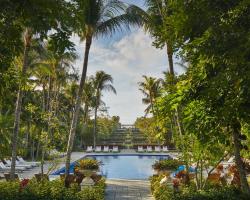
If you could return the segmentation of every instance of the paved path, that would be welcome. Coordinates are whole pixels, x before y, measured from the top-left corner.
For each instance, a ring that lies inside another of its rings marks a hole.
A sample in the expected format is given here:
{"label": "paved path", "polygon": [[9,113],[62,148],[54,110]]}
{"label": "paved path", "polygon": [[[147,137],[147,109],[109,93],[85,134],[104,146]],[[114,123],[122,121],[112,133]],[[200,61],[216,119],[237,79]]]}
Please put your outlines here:
{"label": "paved path", "polygon": [[105,194],[105,200],[154,200],[154,199],[151,194],[150,189],[150,185],[149,181],[135,181],[115,180],[106,180],[107,186]]}

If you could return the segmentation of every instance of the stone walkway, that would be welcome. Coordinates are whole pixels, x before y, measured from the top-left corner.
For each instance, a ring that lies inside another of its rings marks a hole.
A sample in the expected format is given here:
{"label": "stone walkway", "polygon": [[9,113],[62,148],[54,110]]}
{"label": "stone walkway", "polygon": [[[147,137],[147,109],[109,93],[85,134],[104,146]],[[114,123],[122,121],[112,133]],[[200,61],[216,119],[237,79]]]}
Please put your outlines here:
{"label": "stone walkway", "polygon": [[107,186],[105,194],[105,200],[154,200],[154,199],[151,194],[150,189],[150,185],[149,181],[137,181],[117,180],[106,180]]}

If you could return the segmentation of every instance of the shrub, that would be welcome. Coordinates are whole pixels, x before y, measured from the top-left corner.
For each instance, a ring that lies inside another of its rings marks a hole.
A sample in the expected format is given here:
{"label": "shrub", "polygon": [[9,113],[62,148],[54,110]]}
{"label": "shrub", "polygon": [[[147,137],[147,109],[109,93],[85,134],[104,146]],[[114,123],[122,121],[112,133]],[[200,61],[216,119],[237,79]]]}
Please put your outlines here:
{"label": "shrub", "polygon": [[203,191],[190,192],[182,193],[174,196],[176,197],[172,200],[201,200],[199,199],[206,200],[248,200],[250,197],[245,195],[238,189],[234,187],[222,187],[216,188],[214,187],[209,190]]}
{"label": "shrub", "polygon": [[161,160],[157,161],[152,165],[153,169],[158,170],[177,170],[179,165],[182,165],[183,163],[177,160],[167,159],[163,159],[165,160]]}
{"label": "shrub", "polygon": [[149,178],[151,187],[151,192],[153,193],[155,189],[160,187],[160,183],[161,179],[165,176],[161,175],[157,176],[159,175],[154,175]]}
{"label": "shrub", "polygon": [[18,199],[19,194],[20,186],[19,182],[0,182],[0,199],[3,200],[11,200]]}
{"label": "shrub", "polygon": [[98,170],[100,165],[99,161],[92,159],[82,159],[84,160],[80,160],[80,161],[77,166],[79,167],[77,168],[88,170]]}
{"label": "shrub", "polygon": [[80,190],[78,184],[71,184],[71,188],[65,188],[64,182],[60,180],[50,181],[45,180],[41,182],[37,182],[35,179],[31,179],[26,187],[20,188],[20,182],[0,182],[0,200],[104,200],[105,183],[105,179],[101,179],[93,188],[87,188],[81,191]]}
{"label": "shrub", "polygon": [[180,192],[174,192],[173,188],[170,186],[164,185],[160,185],[160,180],[164,177],[162,176],[157,176],[155,175],[150,178],[151,188],[152,193],[156,200],[209,200],[246,200],[250,199],[250,197],[243,194],[240,190],[235,187],[229,186],[231,187],[225,187],[217,185],[210,185],[205,189],[201,191],[196,191],[195,186],[195,185],[191,183],[191,185],[187,187],[183,187]]}
{"label": "shrub", "polygon": [[78,200],[104,200],[105,188],[105,179],[101,179],[94,187],[88,187],[84,189],[80,192],[79,192],[77,196]]}

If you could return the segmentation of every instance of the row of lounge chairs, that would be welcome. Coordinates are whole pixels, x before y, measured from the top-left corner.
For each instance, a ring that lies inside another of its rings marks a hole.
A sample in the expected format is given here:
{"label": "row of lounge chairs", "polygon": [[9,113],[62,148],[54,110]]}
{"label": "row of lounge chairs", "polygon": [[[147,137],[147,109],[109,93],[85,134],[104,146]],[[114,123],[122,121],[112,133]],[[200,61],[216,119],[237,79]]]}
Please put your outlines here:
{"label": "row of lounge chairs", "polygon": [[[103,146],[103,148],[102,150],[102,146],[96,146],[96,148],[93,148],[93,146],[87,146],[86,152],[90,153],[93,152],[119,152],[119,150],[118,146],[114,146],[110,148],[109,146]],[[140,152],[168,152],[169,150],[167,146],[162,146],[164,147],[159,146],[155,146],[153,150],[153,147],[151,146],[147,146],[145,150],[143,146],[138,146],[138,147],[137,151]]]}
{"label": "row of lounge chairs", "polygon": [[169,150],[167,146],[163,146],[161,149],[161,146],[155,146],[153,151],[153,147],[151,146],[147,146],[147,147],[145,150],[143,146],[138,146],[138,152],[168,152]]}
{"label": "row of lounge chairs", "polygon": [[120,151],[119,150],[118,146],[114,146],[111,148],[108,147],[110,146],[105,146],[104,145],[103,150],[101,146],[96,146],[96,148],[94,148],[91,146],[87,146],[87,148],[86,152],[90,153],[93,152],[112,152],[116,153]]}
{"label": "row of lounge chairs", "polygon": [[[40,165],[40,162],[29,162],[24,160],[21,156],[17,156],[16,165],[15,169],[19,172],[23,172],[23,171],[31,169]],[[3,159],[0,163],[0,171],[4,172],[9,171],[10,171],[11,167],[11,160],[9,159]]]}

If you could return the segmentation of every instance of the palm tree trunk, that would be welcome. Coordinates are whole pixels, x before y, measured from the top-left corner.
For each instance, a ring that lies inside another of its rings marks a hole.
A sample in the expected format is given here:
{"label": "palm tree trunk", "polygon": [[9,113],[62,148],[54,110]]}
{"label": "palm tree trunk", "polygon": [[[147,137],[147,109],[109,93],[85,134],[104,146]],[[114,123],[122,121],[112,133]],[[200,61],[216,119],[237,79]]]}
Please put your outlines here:
{"label": "palm tree trunk", "polygon": [[75,136],[76,129],[79,113],[81,104],[81,100],[84,86],[85,81],[87,72],[88,61],[89,53],[92,41],[92,37],[91,35],[86,37],[85,53],[84,57],[83,70],[82,72],[80,84],[77,96],[76,98],[75,109],[73,113],[73,116],[71,124],[70,132],[68,140],[66,157],[65,170],[65,186],[69,187],[68,181],[68,177],[70,169],[70,163],[71,155],[73,147]]}
{"label": "palm tree trunk", "polygon": [[93,145],[95,149],[96,146],[96,139],[97,125],[97,113],[98,107],[96,104],[95,108],[94,119],[94,128],[93,141]]}
{"label": "palm tree trunk", "polygon": [[31,157],[33,162],[35,158],[35,150],[34,152],[35,149],[34,145],[35,147],[35,142],[33,138],[32,141],[32,154]]}
{"label": "palm tree trunk", "polygon": [[84,108],[84,114],[83,123],[86,124],[87,122],[88,116],[89,106],[86,102]]}
{"label": "palm tree trunk", "polygon": [[30,143],[31,145],[31,140],[30,131],[31,123],[30,123],[32,120],[30,118],[27,124],[26,137],[26,146],[25,147],[27,151],[26,154],[26,155],[28,158],[30,154],[29,149],[29,144],[31,147]]}
{"label": "palm tree trunk", "polygon": [[152,97],[152,94],[150,92],[150,102],[153,116],[155,116],[155,112],[154,105]]}
{"label": "palm tree trunk", "polygon": [[247,193],[245,194],[250,194],[250,189],[247,181],[246,174],[244,167],[244,164],[241,158],[240,152],[241,148],[241,145],[239,137],[241,128],[241,125],[239,121],[237,119],[232,126],[233,130],[233,134],[234,150],[236,165],[239,173],[241,186],[243,192]]}
{"label": "palm tree trunk", "polygon": [[167,53],[169,65],[169,72],[173,79],[174,75],[175,76],[174,72],[173,57],[173,50],[171,45],[170,44],[166,44],[167,48]]}
{"label": "palm tree trunk", "polygon": [[[19,130],[20,124],[20,119],[22,104],[23,93],[22,82],[24,81],[21,81],[18,92],[17,97],[15,111],[15,116],[13,133],[12,138],[12,157],[10,175],[10,179],[14,180],[15,176],[16,159],[17,155],[17,143]],[[26,29],[24,35],[24,48],[23,61],[22,74],[21,78],[25,77],[28,66],[28,56],[30,49],[31,42],[32,36],[31,29],[27,28]]]}
{"label": "palm tree trunk", "polygon": [[[41,174],[43,178],[44,172],[45,155],[46,153],[48,140],[50,135],[50,123],[51,119],[52,99],[52,78],[50,74],[49,76],[49,84],[48,89],[47,98],[43,100],[43,113],[48,112],[47,132],[48,134],[43,142],[41,146]],[[47,99],[47,103],[46,101]],[[43,133],[43,130],[42,131]]]}
{"label": "palm tree trunk", "polygon": [[[174,79],[175,75],[174,72],[173,57],[173,49],[171,45],[166,43],[167,49],[167,53],[169,64],[169,72],[171,76],[171,80],[173,85],[174,83]],[[182,123],[181,122],[179,113],[179,109],[177,107],[175,112],[176,114],[176,120],[180,136],[181,134],[182,136],[183,132]]]}

